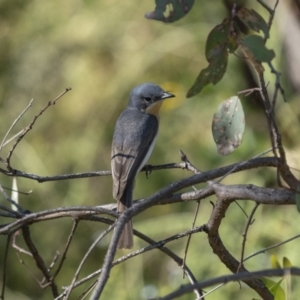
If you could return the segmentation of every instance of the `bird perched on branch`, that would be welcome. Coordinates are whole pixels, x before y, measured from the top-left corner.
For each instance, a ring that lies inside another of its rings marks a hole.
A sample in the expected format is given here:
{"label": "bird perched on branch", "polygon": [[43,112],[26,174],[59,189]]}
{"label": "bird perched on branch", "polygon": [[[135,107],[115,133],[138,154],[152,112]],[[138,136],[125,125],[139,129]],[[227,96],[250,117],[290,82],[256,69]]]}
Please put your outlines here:
{"label": "bird perched on branch", "polygon": [[[132,206],[132,199],[135,177],[138,172],[143,168],[151,154],[157,137],[159,126],[159,111],[164,100],[175,96],[153,83],[146,83],[136,87],[131,91],[129,103],[126,109],[120,115],[116,123],[113,138],[111,156],[111,165],[113,181],[113,196],[117,201],[117,211],[121,213],[128,208]],[[124,227],[118,243],[118,249],[129,249],[133,247],[133,238],[132,219],[126,223]]]}

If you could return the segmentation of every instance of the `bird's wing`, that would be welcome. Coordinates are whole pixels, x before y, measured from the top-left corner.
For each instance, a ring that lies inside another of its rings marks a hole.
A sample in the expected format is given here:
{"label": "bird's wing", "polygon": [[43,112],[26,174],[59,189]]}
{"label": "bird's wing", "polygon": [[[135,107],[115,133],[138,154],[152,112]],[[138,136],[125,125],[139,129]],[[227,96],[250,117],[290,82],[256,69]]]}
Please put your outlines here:
{"label": "bird's wing", "polygon": [[132,184],[135,176],[145,158],[152,143],[153,143],[158,131],[158,121],[156,117],[148,115],[139,116],[139,126],[126,123],[127,118],[119,119],[116,127],[112,145],[112,151],[111,162],[113,182],[113,194],[114,198],[120,200],[122,197],[126,188],[127,184]]}

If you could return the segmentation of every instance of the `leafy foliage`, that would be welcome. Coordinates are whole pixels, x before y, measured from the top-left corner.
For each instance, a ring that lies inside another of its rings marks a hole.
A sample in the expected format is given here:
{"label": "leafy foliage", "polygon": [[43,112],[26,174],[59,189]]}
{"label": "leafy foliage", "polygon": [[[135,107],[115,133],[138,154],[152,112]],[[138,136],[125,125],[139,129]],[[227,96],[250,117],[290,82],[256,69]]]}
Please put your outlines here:
{"label": "leafy foliage", "polygon": [[[270,62],[275,56],[274,50],[270,50],[265,47],[265,41],[262,37],[255,35],[251,35],[242,36],[240,25],[232,15],[231,18],[227,18],[220,24],[214,27],[208,36],[206,43],[206,48],[205,53],[209,66],[201,71],[192,87],[188,90],[187,97],[191,97],[201,92],[204,87],[210,83],[215,84],[219,82],[223,77],[227,69],[228,55],[230,53],[234,53],[240,45],[246,57],[252,62],[257,72],[262,73],[264,69],[261,64],[263,62]],[[250,10],[246,8],[241,8],[235,15],[250,29],[258,32],[262,31],[267,39],[269,36],[269,29],[267,24],[263,18],[254,10]]]}

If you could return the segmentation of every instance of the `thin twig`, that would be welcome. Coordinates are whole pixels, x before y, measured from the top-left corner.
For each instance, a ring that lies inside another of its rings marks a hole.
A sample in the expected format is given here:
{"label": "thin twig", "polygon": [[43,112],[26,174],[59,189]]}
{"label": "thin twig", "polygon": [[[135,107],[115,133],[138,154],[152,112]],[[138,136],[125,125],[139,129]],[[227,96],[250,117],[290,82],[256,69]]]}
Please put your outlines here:
{"label": "thin twig", "polygon": [[243,234],[243,239],[242,243],[241,256],[240,262],[237,270],[237,274],[243,266],[244,259],[245,247],[247,238],[247,234],[250,226],[251,225],[253,224],[252,220],[255,213],[259,205],[259,203],[256,203],[251,213],[248,218]]}
{"label": "thin twig", "polygon": [[40,255],[31,238],[30,233],[29,227],[25,226],[22,229],[23,237],[26,244],[32,254],[34,259],[37,266],[41,271],[46,279],[50,284],[53,296],[56,297],[59,295],[57,286],[56,285],[51,279],[51,277],[48,271],[43,259]]}
{"label": "thin twig", "polygon": [[[58,259],[60,255],[60,252],[58,251],[56,251],[51,263],[50,264],[47,270],[50,274],[50,272],[54,266]],[[44,284],[45,280],[46,282],[46,277],[44,277],[41,282],[40,285],[41,283],[42,288],[44,288],[48,286],[50,284],[48,283]],[[54,276],[52,276],[52,281],[54,280]]]}
{"label": "thin twig", "polygon": [[0,146],[0,153],[3,147],[7,137],[11,131],[12,129],[15,125],[21,118],[25,113],[32,105],[32,103],[34,99],[31,99],[29,103],[26,107],[21,113],[14,121],[8,130],[3,139]]}
{"label": "thin twig", "polygon": [[115,227],[115,223],[111,224],[106,230],[102,232],[99,236],[93,243],[89,248],[85,254],[78,267],[73,277],[72,283],[71,284],[68,289],[67,293],[64,299],[65,300],[67,300],[69,297],[76,281],[82,268],[85,261],[90,254],[91,252],[99,242],[100,241]]}
{"label": "thin twig", "polygon": [[12,209],[2,205],[0,205],[0,210],[2,210],[7,212],[11,215],[9,216],[15,218],[22,216],[21,215],[20,213],[13,210]]}
{"label": "thin twig", "polygon": [[18,253],[22,253],[32,257],[33,256],[32,253],[27,251],[19,246],[18,246],[16,241],[17,237],[20,233],[19,231],[15,232],[13,235],[13,239],[12,246]]}
{"label": "thin twig", "polygon": [[239,94],[237,95],[246,94],[245,96],[247,96],[251,94],[256,91],[261,91],[261,88],[259,87],[254,87],[256,88],[252,88],[240,91],[236,94]]}
{"label": "thin twig", "polygon": [[18,252],[16,252],[16,254],[18,258],[21,265],[25,268],[27,272],[36,283],[40,286],[41,286],[41,283],[39,279],[31,270],[22,259],[20,255],[22,254]]}
{"label": "thin twig", "polygon": [[7,166],[8,170],[13,171],[13,169],[10,164],[11,157],[15,149],[19,143],[23,138],[33,127],[36,121],[50,106],[55,105],[58,100],[64,95],[72,89],[70,88],[66,88],[64,92],[63,92],[52,101],[49,101],[47,105],[43,108],[41,110],[34,118],[31,122],[23,131],[18,137],[17,141],[15,143],[12,147],[7,156],[6,161]]}
{"label": "thin twig", "polygon": [[10,198],[4,190],[1,184],[0,185],[0,193],[1,191],[7,201],[9,202],[18,209],[19,212],[23,213],[24,211],[23,209],[17,202]]}
{"label": "thin twig", "polygon": [[275,89],[272,102],[272,110],[274,110],[276,105],[278,93],[278,91],[280,91],[283,98],[284,102],[287,102],[287,100],[285,96],[285,92],[282,86],[281,85],[281,76],[282,74],[275,69],[271,61],[270,63],[269,61],[268,66],[270,67],[271,73],[275,74],[276,78],[275,85]]}
{"label": "thin twig", "polygon": [[[196,174],[200,174],[202,172],[196,168],[189,160],[186,155],[181,149],[180,151],[180,156],[182,161],[186,164],[186,168]],[[192,235],[190,234],[188,237],[184,253],[183,263],[185,266],[187,257],[188,250]],[[200,201],[197,201],[197,204],[195,212],[194,217],[192,224],[192,230],[195,226],[196,222],[200,206]],[[183,272],[183,278],[185,278],[185,272]]]}
{"label": "thin twig", "polygon": [[276,248],[285,244],[300,237],[300,234],[297,235],[281,242],[277,243],[273,245],[260,250],[253,253],[245,258],[244,259],[243,261],[245,262],[247,260],[257,255],[265,253],[269,250]]}
{"label": "thin twig", "polygon": [[6,141],[3,145],[3,147],[4,147],[15,139],[21,134],[23,134],[21,133],[25,130],[23,129],[21,130],[12,137]]}
{"label": "thin twig", "polygon": [[273,13],[273,9],[269,6],[262,0],[256,0],[270,13],[268,14],[272,14]]}
{"label": "thin twig", "polygon": [[2,287],[1,292],[0,299],[4,300],[5,298],[5,293],[6,277],[7,273],[6,275],[7,269],[6,271],[7,265],[8,253],[9,245],[11,237],[11,235],[8,235],[7,238],[6,242],[5,251],[3,257],[3,261],[2,266],[3,264],[2,281]]}
{"label": "thin twig", "polygon": [[59,273],[62,267],[63,263],[66,258],[67,252],[71,243],[73,237],[78,225],[79,221],[78,219],[74,219],[73,225],[70,233],[68,237],[68,239],[60,261],[58,266],[52,277],[52,280],[54,280]]}
{"label": "thin twig", "polygon": [[31,193],[34,191],[30,190],[27,192],[25,192],[14,189],[3,186],[2,187],[2,188],[9,191],[16,192],[19,194],[26,195],[26,196],[31,194]]}

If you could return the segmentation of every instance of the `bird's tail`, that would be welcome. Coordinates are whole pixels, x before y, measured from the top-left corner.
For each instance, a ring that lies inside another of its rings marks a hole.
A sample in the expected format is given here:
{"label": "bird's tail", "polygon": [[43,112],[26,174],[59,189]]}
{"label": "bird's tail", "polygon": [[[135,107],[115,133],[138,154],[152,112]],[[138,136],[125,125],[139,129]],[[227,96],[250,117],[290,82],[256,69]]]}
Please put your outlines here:
{"label": "bird's tail", "polygon": [[[122,232],[118,242],[117,249],[131,249],[133,246],[133,235],[132,220],[129,220],[125,225]],[[127,187],[125,192],[121,200],[118,201],[118,205],[117,210],[120,214],[128,208],[132,206],[132,195],[133,185]]]}

